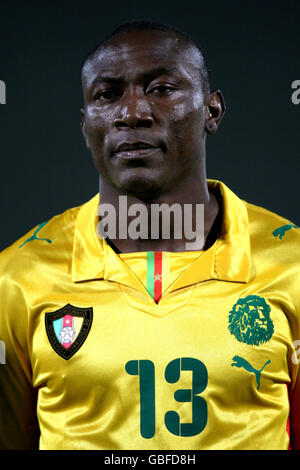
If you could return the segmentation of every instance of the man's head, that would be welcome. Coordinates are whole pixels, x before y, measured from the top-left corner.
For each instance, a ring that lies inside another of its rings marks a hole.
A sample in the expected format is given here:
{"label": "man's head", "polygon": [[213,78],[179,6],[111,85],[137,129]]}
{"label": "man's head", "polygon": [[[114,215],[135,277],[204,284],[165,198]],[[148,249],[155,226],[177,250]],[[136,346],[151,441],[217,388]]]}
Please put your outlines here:
{"label": "man's head", "polygon": [[224,111],[224,102],[220,92],[210,93],[207,68],[202,53],[192,40],[184,34],[165,26],[144,22],[133,22],[120,27],[90,53],[85,61],[82,71],[82,82],[84,101],[84,108],[82,112],[82,128],[88,149],[91,151],[96,168],[103,179],[121,192],[134,194],[146,198],[168,191],[190,172],[202,172],[205,164],[205,147],[206,133],[215,133]]}
{"label": "man's head", "polygon": [[119,34],[131,31],[161,31],[177,35],[178,37],[188,45],[193,46],[198,52],[199,67],[200,77],[204,94],[210,93],[210,73],[206,59],[204,56],[200,46],[190,35],[172,26],[166,24],[142,20],[137,20],[124,23],[118,27],[109,35],[92,49],[87,55],[83,63],[82,70],[82,77],[84,76],[85,70],[85,65],[96,57],[101,48],[103,48],[110,39]]}

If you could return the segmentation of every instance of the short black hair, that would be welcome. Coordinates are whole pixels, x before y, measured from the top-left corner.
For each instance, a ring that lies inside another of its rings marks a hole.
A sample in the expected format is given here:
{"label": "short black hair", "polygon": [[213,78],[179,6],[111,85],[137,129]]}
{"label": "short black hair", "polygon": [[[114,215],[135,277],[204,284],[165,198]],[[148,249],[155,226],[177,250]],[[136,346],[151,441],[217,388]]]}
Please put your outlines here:
{"label": "short black hair", "polygon": [[210,71],[208,67],[208,64],[201,47],[189,34],[170,25],[163,23],[159,23],[151,20],[139,19],[122,23],[117,28],[94,47],[86,56],[82,65],[82,70],[85,64],[94,58],[103,45],[113,37],[119,34],[128,32],[134,30],[155,30],[168,32],[172,32],[183,37],[187,42],[189,44],[193,46],[199,51],[202,61],[202,66],[200,70],[202,86],[203,91],[205,94],[210,92]]}

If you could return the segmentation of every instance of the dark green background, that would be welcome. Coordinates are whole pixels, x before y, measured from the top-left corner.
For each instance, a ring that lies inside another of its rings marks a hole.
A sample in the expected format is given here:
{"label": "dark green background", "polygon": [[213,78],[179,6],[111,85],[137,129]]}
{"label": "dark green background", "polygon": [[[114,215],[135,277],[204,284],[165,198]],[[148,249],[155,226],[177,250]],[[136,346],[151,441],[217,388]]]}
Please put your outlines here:
{"label": "dark green background", "polygon": [[227,105],[227,113],[217,134],[209,138],[207,155],[208,177],[222,180],[242,198],[276,212],[300,225],[299,194],[300,155],[299,148],[299,107],[291,102],[292,82],[300,79],[299,60],[299,1],[245,1],[241,2],[227,1],[154,1],[148,2],[114,1],[107,2],[81,2],[80,6],[71,2],[37,2],[0,4],[0,79],[7,83],[7,105],[0,105],[0,129],[1,221],[0,250],[9,245],[37,224],[68,208],[82,204],[98,192],[98,177],[82,137],[79,123],[81,106],[80,69],[83,58],[89,50],[121,22],[144,17],[168,23],[188,32],[199,41],[207,57],[212,72],[214,88],[222,89]]}

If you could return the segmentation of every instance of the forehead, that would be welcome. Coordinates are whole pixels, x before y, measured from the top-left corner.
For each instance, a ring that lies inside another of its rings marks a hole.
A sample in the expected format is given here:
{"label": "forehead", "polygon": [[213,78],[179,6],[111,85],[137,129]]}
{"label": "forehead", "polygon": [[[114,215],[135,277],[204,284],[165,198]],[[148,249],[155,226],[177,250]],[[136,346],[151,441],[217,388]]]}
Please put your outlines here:
{"label": "forehead", "polygon": [[172,70],[176,73],[192,80],[199,80],[200,72],[202,65],[201,56],[197,48],[176,34],[162,31],[144,30],[146,31],[132,31],[120,34],[112,38],[103,44],[91,60],[87,62],[83,70],[83,85],[88,86],[96,78],[98,74],[105,74],[109,73],[113,75],[125,77],[134,76],[154,67],[160,67]]}

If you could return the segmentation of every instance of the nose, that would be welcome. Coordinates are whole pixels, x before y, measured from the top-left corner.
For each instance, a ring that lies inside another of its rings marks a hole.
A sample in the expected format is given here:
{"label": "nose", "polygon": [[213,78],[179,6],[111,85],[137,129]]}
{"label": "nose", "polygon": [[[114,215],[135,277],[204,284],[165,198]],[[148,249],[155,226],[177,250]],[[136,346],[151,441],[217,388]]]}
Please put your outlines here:
{"label": "nose", "polygon": [[151,107],[146,97],[143,92],[139,93],[138,90],[134,89],[129,92],[124,94],[122,98],[118,114],[114,121],[114,126],[119,129],[123,129],[127,127],[132,128],[140,127],[144,127],[148,128],[152,127],[154,120]]}

